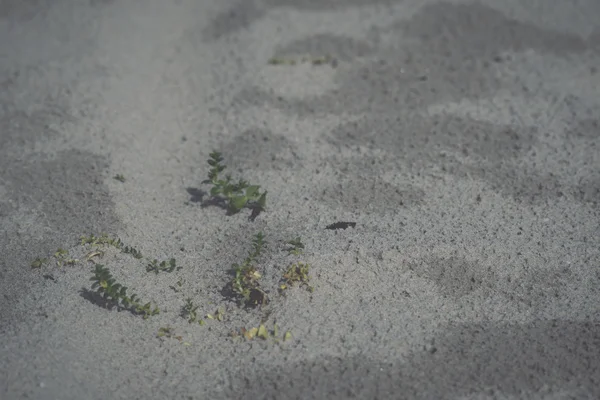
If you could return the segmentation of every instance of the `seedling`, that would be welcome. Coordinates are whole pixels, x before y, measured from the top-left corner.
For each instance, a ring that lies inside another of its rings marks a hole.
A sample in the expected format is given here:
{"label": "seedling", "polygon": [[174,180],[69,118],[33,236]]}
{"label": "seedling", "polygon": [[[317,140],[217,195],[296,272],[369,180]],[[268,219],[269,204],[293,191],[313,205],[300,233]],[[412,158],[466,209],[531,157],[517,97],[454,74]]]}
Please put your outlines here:
{"label": "seedling", "polygon": [[65,256],[68,256],[69,252],[66,250],[61,248],[57,248],[59,249],[54,253],[54,257],[57,258],[65,258]]}
{"label": "seedling", "polygon": [[173,285],[168,286],[173,290],[173,291],[177,293],[181,291],[181,289],[179,289],[183,286],[183,282],[184,283],[182,278],[180,278],[179,281],[176,282],[177,287]]}
{"label": "seedling", "polygon": [[[270,338],[277,342],[279,341],[279,332],[278,327],[275,323],[273,329],[270,333],[264,324],[260,324],[259,327],[254,327],[250,329],[242,328],[239,332],[232,332],[231,335],[234,338],[241,336],[244,336],[247,340],[251,340],[257,337],[266,340]],[[289,340],[293,337],[290,331],[286,331],[282,338],[284,342]]]}
{"label": "seedling", "polygon": [[224,318],[224,311],[220,310],[222,309],[217,309],[217,310],[214,316],[212,314],[208,314],[205,316],[209,319],[215,319],[219,321],[220,322],[222,322]]}
{"label": "seedling", "polygon": [[126,287],[115,281],[110,272],[104,265],[96,264],[94,271],[94,276],[89,280],[93,281],[92,288],[106,300],[120,308],[126,309],[134,313],[143,315],[143,319],[159,314],[160,310],[155,306],[154,308],[150,302],[143,304],[135,293],[128,297]]}
{"label": "seedling", "polygon": [[279,288],[281,293],[291,286],[296,282],[300,285],[305,285],[308,291],[313,292],[314,288],[308,284],[310,280],[309,271],[311,265],[299,262],[290,266],[283,276],[284,283],[281,284]]}
{"label": "seedling", "polygon": [[144,258],[141,252],[135,248],[131,246],[125,246],[121,239],[117,238],[112,238],[103,232],[99,237],[93,235],[87,236],[81,236],[80,240],[82,245],[89,244],[93,246],[97,246],[108,245],[122,251],[123,253],[132,255],[134,258],[139,259]]}
{"label": "seedling", "polygon": [[174,332],[174,328],[167,326],[168,327],[163,327],[159,328],[157,336],[158,338],[162,338],[164,337],[169,338],[173,338],[182,341],[182,336],[175,336]]}
{"label": "seedling", "polygon": [[37,257],[31,264],[31,267],[34,268],[40,268],[45,264],[49,261],[48,260],[47,258],[41,258]]}
{"label": "seedling", "polygon": [[134,258],[139,259],[143,258],[143,256],[141,252],[135,248],[133,247],[128,246],[124,246],[122,249],[122,251],[123,253],[132,255]]}
{"label": "seedling", "polygon": [[187,298],[189,299],[186,299],[186,303],[182,308],[181,316],[187,319],[189,323],[199,322],[200,324],[201,318],[198,322],[197,313],[197,309],[200,307],[196,305],[195,306],[191,298]]}
{"label": "seedling", "polygon": [[293,247],[292,248],[288,248],[288,253],[295,255],[301,255],[305,247],[301,240],[300,236],[296,238],[288,241],[285,243]]}
{"label": "seedling", "polygon": [[60,267],[60,266],[67,265],[73,265],[80,261],[77,259],[68,258],[66,257],[70,254],[69,253],[68,251],[61,248],[59,248],[54,254],[54,256],[57,260],[56,264]]}
{"label": "seedling", "polygon": [[120,239],[114,239],[110,237],[107,234],[103,233],[98,237],[94,235],[86,236],[80,236],[81,245],[89,244],[95,246],[110,245],[119,249],[121,249],[121,243]]}
{"label": "seedling", "polygon": [[[56,260],[57,266],[68,265],[72,265],[80,261],[76,259],[65,258],[68,256],[68,251],[60,248],[52,255]],[[45,264],[49,262],[48,258],[41,258],[37,257],[31,264],[31,268],[41,268]]]}
{"label": "seedling", "polygon": [[264,236],[262,232],[259,232],[253,241],[253,250],[241,265],[233,264],[234,277],[231,283],[233,291],[241,297],[245,306],[251,306],[264,305],[268,303],[268,295],[260,288],[259,281],[261,275],[253,264],[261,252],[264,245]]}
{"label": "seedling", "polygon": [[159,265],[158,260],[155,259],[148,264],[146,268],[146,272],[154,272],[157,274],[162,271],[171,273],[177,268],[178,271],[183,267],[176,267],[176,260],[172,257],[167,264],[167,261],[162,261]]}
{"label": "seedling", "polygon": [[118,174],[114,176],[113,179],[117,180],[123,183],[124,183],[126,179],[125,178],[122,174]]}
{"label": "seedling", "polygon": [[266,200],[267,190],[260,194],[260,186],[256,185],[250,185],[247,181],[240,179],[236,184],[232,180],[231,175],[226,175],[224,179],[219,179],[219,175],[227,168],[222,164],[223,158],[220,152],[213,151],[210,155],[208,162],[211,168],[208,174],[208,180],[204,183],[209,183],[213,185],[210,193],[213,198],[220,196],[225,197],[228,203],[229,210],[235,214],[248,205],[252,205],[262,211],[266,206]]}

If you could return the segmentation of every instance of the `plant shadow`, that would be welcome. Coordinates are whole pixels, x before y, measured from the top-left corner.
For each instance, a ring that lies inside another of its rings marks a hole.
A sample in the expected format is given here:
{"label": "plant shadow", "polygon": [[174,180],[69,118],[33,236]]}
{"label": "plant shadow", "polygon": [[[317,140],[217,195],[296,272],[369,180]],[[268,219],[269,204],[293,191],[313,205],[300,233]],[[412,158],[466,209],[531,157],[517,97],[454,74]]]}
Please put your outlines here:
{"label": "plant shadow", "polygon": [[186,190],[190,196],[191,196],[189,201],[193,203],[202,203],[205,196],[208,195],[208,192],[201,189],[196,188],[192,187],[187,187]]}
{"label": "plant shadow", "polygon": [[105,298],[100,294],[86,288],[82,288],[79,292],[81,297],[98,306],[106,309],[111,310],[115,308],[120,309],[113,302]]}

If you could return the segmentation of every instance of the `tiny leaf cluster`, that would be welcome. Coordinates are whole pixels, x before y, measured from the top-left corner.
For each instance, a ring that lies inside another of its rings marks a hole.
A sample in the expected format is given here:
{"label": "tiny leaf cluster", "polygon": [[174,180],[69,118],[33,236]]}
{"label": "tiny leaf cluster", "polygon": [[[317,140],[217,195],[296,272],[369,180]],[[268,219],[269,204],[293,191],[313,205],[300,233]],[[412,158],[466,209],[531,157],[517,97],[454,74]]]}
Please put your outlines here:
{"label": "tiny leaf cluster", "polygon": [[191,298],[186,299],[186,304],[182,307],[181,316],[187,319],[189,323],[193,323],[197,322],[201,325],[204,325],[204,321],[202,318],[198,318],[197,310],[200,307],[194,304]]}
{"label": "tiny leaf cluster", "polygon": [[124,175],[121,174],[117,174],[112,178],[119,181],[123,183],[127,180],[125,178]]}

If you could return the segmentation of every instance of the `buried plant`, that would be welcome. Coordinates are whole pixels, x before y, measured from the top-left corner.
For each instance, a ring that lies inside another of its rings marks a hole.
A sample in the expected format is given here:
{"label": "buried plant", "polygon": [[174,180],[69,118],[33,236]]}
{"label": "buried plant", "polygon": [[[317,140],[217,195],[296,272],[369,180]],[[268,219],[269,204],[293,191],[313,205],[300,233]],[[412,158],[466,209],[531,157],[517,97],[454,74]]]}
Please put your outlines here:
{"label": "buried plant", "polygon": [[57,261],[56,263],[58,267],[65,265],[73,265],[79,262],[79,259],[69,258],[69,253],[66,249],[58,248],[54,255]]}
{"label": "buried plant", "polygon": [[205,320],[199,317],[197,311],[199,306],[194,304],[191,298],[186,298],[186,304],[182,308],[180,315],[187,320],[189,324],[197,322],[200,326],[205,324]]}
{"label": "buried plant", "polygon": [[281,294],[287,289],[297,283],[301,286],[305,286],[309,292],[313,292],[314,288],[309,285],[310,278],[309,273],[310,265],[302,262],[298,262],[289,266],[289,267],[282,277],[283,282],[279,287]]}
{"label": "buried plant", "polygon": [[[314,288],[309,285],[310,277],[309,275],[310,265],[303,262],[297,262],[290,265],[282,277],[282,282],[279,287],[280,294],[283,294],[285,290],[297,283],[306,287],[308,291],[313,292]],[[290,246],[287,250],[290,255],[301,255],[305,247],[301,240],[300,236],[296,238],[288,241],[285,243]]]}
{"label": "buried plant", "polygon": [[168,262],[163,260],[160,264],[157,259],[155,259],[149,263],[146,267],[146,272],[153,272],[157,275],[160,271],[165,272],[172,273],[175,269],[179,270],[183,267],[176,267],[176,260],[172,257]]}
{"label": "buried plant", "polygon": [[125,244],[118,238],[112,238],[103,232],[99,237],[93,235],[80,237],[80,244],[83,245],[89,244],[93,246],[99,246],[108,245],[113,247],[117,249],[126,254],[131,254],[134,258],[139,259],[143,258],[142,252],[133,247],[123,245]]}
{"label": "buried plant", "polygon": [[302,244],[301,239],[302,238],[298,237],[297,238],[287,241],[286,244],[292,247],[287,249],[287,250],[289,254],[298,255],[302,254],[303,251],[305,247],[303,243]]}
{"label": "buried plant", "polygon": [[317,57],[310,56],[306,56],[299,58],[290,58],[274,57],[268,60],[268,64],[273,65],[287,65],[292,66],[298,64],[305,63],[309,63],[313,65],[319,65],[330,64],[337,65],[337,61],[330,56],[326,55],[327,56],[315,56]]}
{"label": "buried plant", "polygon": [[292,335],[290,331],[286,331],[280,339],[279,334],[279,329],[276,323],[273,328],[270,332],[262,322],[259,327],[255,327],[248,329],[242,328],[238,331],[234,331],[229,334],[233,338],[237,338],[242,336],[249,340],[256,338],[260,338],[266,340],[270,338],[277,342],[281,340],[285,342],[292,339]]}
{"label": "buried plant", "polygon": [[174,328],[170,326],[165,326],[167,327],[160,327],[157,334],[157,338],[162,339],[167,338],[171,338],[176,339],[181,342],[183,338],[179,335],[175,335],[175,333]]}
{"label": "buried plant", "polygon": [[135,294],[127,295],[127,287],[116,282],[108,269],[104,265],[96,264],[94,271],[94,276],[89,280],[93,281],[92,288],[106,300],[110,303],[120,308],[126,309],[136,314],[141,314],[144,319],[159,314],[160,310],[155,306],[154,308],[150,302],[143,304]]}
{"label": "buried plant", "polygon": [[260,231],[255,237],[253,241],[253,250],[240,266],[238,263],[232,265],[233,269],[234,277],[230,284],[234,293],[238,295],[246,306],[251,306],[264,305],[268,303],[268,296],[260,287],[259,280],[262,276],[258,271],[254,263],[261,252],[264,245],[264,235]]}
{"label": "buried plant", "polygon": [[213,151],[210,155],[208,163],[211,167],[208,176],[208,180],[203,183],[211,183],[213,186],[210,191],[211,196],[215,198],[222,195],[227,201],[229,209],[232,213],[236,213],[247,206],[252,206],[262,211],[265,209],[267,191],[260,193],[260,186],[256,185],[250,185],[247,181],[240,179],[237,183],[232,180],[231,175],[226,175],[224,179],[220,179],[220,175],[227,167],[222,164],[223,158],[220,152]]}

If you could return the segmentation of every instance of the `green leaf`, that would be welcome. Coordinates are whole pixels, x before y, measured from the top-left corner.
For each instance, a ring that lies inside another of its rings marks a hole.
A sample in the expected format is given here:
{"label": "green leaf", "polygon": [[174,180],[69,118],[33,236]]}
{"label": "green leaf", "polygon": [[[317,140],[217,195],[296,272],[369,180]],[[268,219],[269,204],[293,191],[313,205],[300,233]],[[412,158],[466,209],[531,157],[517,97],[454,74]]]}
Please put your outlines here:
{"label": "green leaf", "polygon": [[242,179],[240,179],[237,184],[234,185],[234,189],[236,192],[240,192],[240,191],[249,187],[249,183],[246,181]]}
{"label": "green leaf", "polygon": [[31,263],[31,267],[34,268],[41,268],[41,266],[48,260],[44,259],[39,259],[39,258],[37,259]]}
{"label": "green leaf", "polygon": [[250,199],[254,200],[254,198],[258,196],[258,191],[260,187],[261,186],[255,185],[251,185],[246,188],[246,196]]}
{"label": "green leaf", "polygon": [[233,192],[233,188],[232,186],[228,184],[224,184],[221,188],[221,193],[225,196],[229,198],[230,198]]}
{"label": "green leaf", "polygon": [[222,158],[222,153],[221,153],[217,151],[214,151],[209,154],[209,156],[214,160],[220,161],[224,158]]}
{"label": "green leaf", "polygon": [[214,186],[211,190],[210,192],[212,196],[216,196],[220,194],[221,193],[223,188],[219,186]]}
{"label": "green leaf", "polygon": [[240,210],[247,204],[248,200],[246,196],[237,196],[232,198],[231,197],[230,203],[233,209],[238,210]]}
{"label": "green leaf", "polygon": [[267,191],[265,191],[260,197],[257,202],[257,203],[260,208],[264,210],[266,207],[266,199]]}

